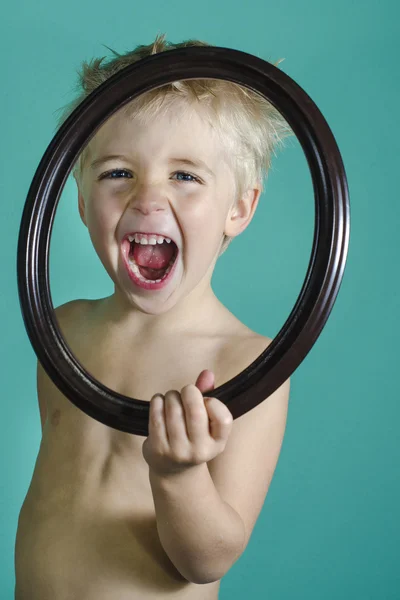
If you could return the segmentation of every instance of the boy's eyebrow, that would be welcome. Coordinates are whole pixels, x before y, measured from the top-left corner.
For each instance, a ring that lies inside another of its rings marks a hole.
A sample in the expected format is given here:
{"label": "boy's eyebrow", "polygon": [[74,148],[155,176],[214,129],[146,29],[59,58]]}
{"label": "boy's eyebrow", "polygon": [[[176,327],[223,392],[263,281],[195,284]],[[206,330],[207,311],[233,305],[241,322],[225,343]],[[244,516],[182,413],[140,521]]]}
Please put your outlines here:
{"label": "boy's eyebrow", "polygon": [[[170,164],[175,163],[185,164],[192,167],[196,168],[200,168],[204,170],[209,173],[212,177],[216,177],[214,173],[203,161],[199,160],[194,161],[187,158],[171,158],[169,161]],[[129,160],[123,155],[118,155],[113,154],[100,157],[91,163],[91,168],[93,169],[102,164],[108,161],[113,160],[120,160],[124,161]]]}
{"label": "boy's eyebrow", "polygon": [[213,178],[215,175],[211,169],[207,166],[207,164],[200,160],[193,161],[189,159],[185,158],[171,158],[168,163],[179,163],[194,167],[195,168],[200,168],[204,170],[209,173]]}
{"label": "boy's eyebrow", "polygon": [[127,160],[125,156],[121,155],[106,155],[95,160],[90,164],[91,168],[94,168],[99,165],[111,160]]}

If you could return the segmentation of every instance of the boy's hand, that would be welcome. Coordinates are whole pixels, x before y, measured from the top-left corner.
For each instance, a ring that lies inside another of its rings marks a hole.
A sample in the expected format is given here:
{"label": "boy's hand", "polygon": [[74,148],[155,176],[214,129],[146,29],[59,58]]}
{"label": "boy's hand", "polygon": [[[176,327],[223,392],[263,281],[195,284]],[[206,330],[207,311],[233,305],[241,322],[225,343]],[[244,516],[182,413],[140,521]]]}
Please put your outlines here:
{"label": "boy's hand", "polygon": [[213,372],[208,370],[203,370],[198,377],[195,385],[188,385],[182,388],[180,395],[176,390],[169,391],[163,396],[159,394],[154,395],[150,401],[149,424],[149,435],[143,444],[142,451],[145,459],[152,471],[162,476],[176,474],[211,460],[221,453],[224,449],[232,427],[233,417],[227,406],[214,397],[203,397],[202,393],[213,390],[215,380]]}

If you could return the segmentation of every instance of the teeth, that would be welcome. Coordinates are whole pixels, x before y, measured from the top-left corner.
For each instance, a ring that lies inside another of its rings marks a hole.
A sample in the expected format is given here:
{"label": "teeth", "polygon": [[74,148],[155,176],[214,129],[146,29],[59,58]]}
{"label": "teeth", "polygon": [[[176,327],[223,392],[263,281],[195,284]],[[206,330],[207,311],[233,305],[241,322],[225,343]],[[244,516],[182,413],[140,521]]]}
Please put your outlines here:
{"label": "teeth", "polygon": [[[152,245],[161,244],[165,241],[169,244],[172,240],[164,236],[153,234],[148,235],[139,233],[128,236],[129,242],[135,241],[135,243],[139,243],[143,245],[147,245],[148,244]],[[151,283],[158,283],[167,277],[175,261],[172,259],[170,264],[165,273],[162,279],[153,280],[149,280],[141,275],[140,271],[133,257],[128,256],[128,260],[132,270],[135,274],[142,282]]]}
{"label": "teeth", "polygon": [[163,244],[164,240],[168,243],[171,243],[171,239],[164,236],[156,235],[150,235],[140,234],[136,233],[136,234],[128,236],[129,242],[134,241],[143,245],[152,244],[150,245]]}

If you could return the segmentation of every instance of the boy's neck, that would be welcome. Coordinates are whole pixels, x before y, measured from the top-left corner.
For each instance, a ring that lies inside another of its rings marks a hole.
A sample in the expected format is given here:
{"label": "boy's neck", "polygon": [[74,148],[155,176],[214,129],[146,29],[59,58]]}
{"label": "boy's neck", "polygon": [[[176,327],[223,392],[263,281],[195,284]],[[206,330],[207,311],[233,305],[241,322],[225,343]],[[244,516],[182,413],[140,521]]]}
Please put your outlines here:
{"label": "boy's neck", "polygon": [[114,294],[101,300],[99,305],[100,317],[102,321],[111,321],[127,330],[131,330],[133,336],[143,336],[147,339],[160,339],[172,335],[205,333],[208,328],[212,328],[221,320],[216,318],[227,310],[215,295],[210,286],[207,293],[203,293],[201,298],[193,299],[185,298],[186,302],[181,300],[180,304],[168,311],[160,314],[147,314],[131,305],[115,289]]}

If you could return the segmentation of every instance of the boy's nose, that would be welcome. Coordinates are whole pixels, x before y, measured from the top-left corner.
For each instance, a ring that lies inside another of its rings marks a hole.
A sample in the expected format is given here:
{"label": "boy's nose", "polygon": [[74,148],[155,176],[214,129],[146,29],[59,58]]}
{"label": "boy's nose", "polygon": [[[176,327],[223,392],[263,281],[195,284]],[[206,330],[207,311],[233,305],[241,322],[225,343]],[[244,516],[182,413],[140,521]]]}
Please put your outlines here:
{"label": "boy's nose", "polygon": [[165,209],[167,202],[167,198],[160,188],[156,186],[143,186],[132,195],[129,202],[131,210],[136,210],[145,214],[150,214],[150,213]]}

